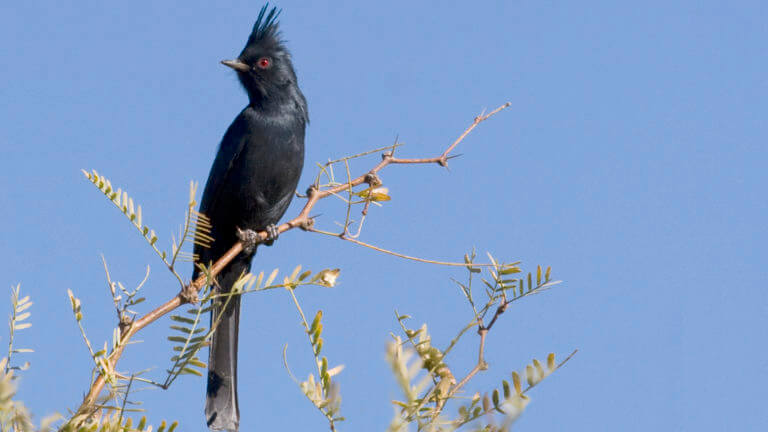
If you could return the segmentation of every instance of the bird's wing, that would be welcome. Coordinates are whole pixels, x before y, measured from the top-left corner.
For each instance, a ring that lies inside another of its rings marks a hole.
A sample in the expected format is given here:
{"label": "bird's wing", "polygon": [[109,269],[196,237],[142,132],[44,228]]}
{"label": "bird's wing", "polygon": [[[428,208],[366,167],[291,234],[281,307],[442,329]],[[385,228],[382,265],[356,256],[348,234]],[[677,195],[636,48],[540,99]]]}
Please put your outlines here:
{"label": "bird's wing", "polygon": [[206,212],[216,208],[216,200],[222,195],[221,187],[228,182],[228,177],[239,156],[242,152],[248,137],[243,112],[241,112],[229,127],[226,132],[223,138],[212,166],[202,197],[200,207],[200,212],[204,214],[209,215]]}
{"label": "bird's wing", "polygon": [[[229,177],[238,158],[242,153],[248,138],[247,128],[243,112],[241,112],[229,127],[222,140],[212,166],[200,203],[199,212],[209,217],[213,217],[217,207],[219,198],[223,195],[223,187],[229,183]],[[202,263],[214,258],[216,253],[215,248],[206,248],[195,244],[194,251],[199,257]]]}

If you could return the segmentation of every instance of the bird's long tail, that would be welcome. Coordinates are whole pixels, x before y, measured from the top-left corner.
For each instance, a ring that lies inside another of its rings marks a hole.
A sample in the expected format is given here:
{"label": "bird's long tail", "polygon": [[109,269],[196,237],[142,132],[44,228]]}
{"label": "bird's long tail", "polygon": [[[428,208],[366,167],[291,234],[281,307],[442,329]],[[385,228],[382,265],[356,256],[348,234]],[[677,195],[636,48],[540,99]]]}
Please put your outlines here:
{"label": "bird's long tail", "polygon": [[[211,326],[218,320],[218,324],[210,342],[208,369],[207,393],[205,410],[208,427],[212,430],[217,431],[237,432],[239,427],[239,412],[237,392],[237,369],[238,335],[240,304],[240,296],[232,296],[224,309],[225,297],[220,298],[220,304],[211,311]],[[250,262],[235,260],[218,276],[219,285],[224,292],[229,291],[241,274],[250,270]]]}

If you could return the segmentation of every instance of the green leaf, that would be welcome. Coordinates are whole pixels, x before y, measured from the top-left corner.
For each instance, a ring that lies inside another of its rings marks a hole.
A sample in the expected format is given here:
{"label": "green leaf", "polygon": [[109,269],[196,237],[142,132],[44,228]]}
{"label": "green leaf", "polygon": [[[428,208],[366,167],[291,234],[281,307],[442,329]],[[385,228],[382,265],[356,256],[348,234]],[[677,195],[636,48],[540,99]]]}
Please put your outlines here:
{"label": "green leaf", "polygon": [[193,358],[193,359],[189,361],[189,364],[197,367],[204,368],[207,366],[206,363],[203,362],[196,358]]}
{"label": "green leaf", "polygon": [[494,267],[498,267],[498,265],[496,261],[493,257],[489,252],[487,252],[487,256],[488,256],[491,263]]}
{"label": "green leaf", "polygon": [[297,265],[291,274],[288,279],[292,282],[295,281],[301,269],[301,265]]}
{"label": "green leaf", "polygon": [[197,315],[201,315],[206,313],[212,310],[215,306],[211,305],[203,308],[202,309],[192,308],[187,311],[190,314]]}
{"label": "green leaf", "polygon": [[487,280],[483,279],[482,278],[483,283],[492,291],[495,291],[495,286],[489,283]]}
{"label": "green leaf", "polygon": [[254,284],[255,285],[255,289],[259,289],[262,287],[262,283],[264,275],[264,273],[263,271],[259,273]]}
{"label": "green leaf", "polygon": [[527,365],[525,369],[526,379],[528,385],[531,386],[535,385],[534,369],[531,365]]}
{"label": "green leaf", "polygon": [[486,412],[490,411],[491,409],[492,408],[490,399],[487,394],[484,394],[483,398],[482,399],[482,409]]}
{"label": "green leaf", "polygon": [[16,308],[16,313],[19,313],[23,311],[32,306],[33,302],[27,302],[24,300],[29,298],[28,296],[18,302]]}
{"label": "green leaf", "polygon": [[508,381],[504,380],[502,382],[504,398],[506,399],[510,398],[511,394],[510,386]]}
{"label": "green leaf", "polygon": [[311,270],[307,270],[305,271],[299,275],[298,280],[301,281],[305,280],[306,278],[312,274]]}
{"label": "green leaf", "polygon": [[265,283],[265,286],[270,286],[277,275],[278,274],[278,270],[277,268],[272,271],[272,272]]}
{"label": "green leaf", "polygon": [[309,331],[309,333],[314,333],[319,325],[322,318],[322,310],[318,310],[311,324]]}
{"label": "green leaf", "polygon": [[145,301],[147,299],[144,297],[139,297],[141,298],[131,300],[129,303],[129,305],[136,305],[141,303]]}
{"label": "green leaf", "polygon": [[323,325],[322,323],[318,323],[318,324],[315,329],[315,330],[312,334],[312,339],[316,341],[319,339],[323,329]]}
{"label": "green leaf", "polygon": [[542,271],[540,264],[538,267],[537,265],[537,276],[536,278],[537,282],[537,286],[540,285],[541,285],[541,281]]}
{"label": "green leaf", "polygon": [[170,328],[181,332],[189,335],[192,334],[196,334],[200,333],[206,329],[204,328],[195,328],[195,329],[179,326],[171,325]]}
{"label": "green leaf", "polygon": [[21,314],[20,314],[15,317],[15,321],[18,322],[22,321],[28,318],[31,314],[30,312],[26,312]]}
{"label": "green leaf", "polygon": [[549,353],[547,358],[547,362],[548,368],[550,372],[555,370],[556,366],[555,359],[555,354],[553,353]]}
{"label": "green leaf", "polygon": [[197,322],[196,321],[192,319],[175,315],[171,315],[170,318],[171,320],[188,324],[193,325]]}
{"label": "green leaf", "polygon": [[326,374],[322,376],[322,387],[327,390],[330,386],[330,376],[327,374]]}
{"label": "green leaf", "polygon": [[521,269],[517,267],[507,267],[499,271],[499,275],[506,275],[520,273]]}
{"label": "green leaf", "polygon": [[202,377],[202,373],[195,369],[186,367],[181,369],[180,374],[190,374],[195,375],[199,377]]}
{"label": "green leaf", "polygon": [[513,385],[516,393],[518,395],[522,394],[521,382],[519,374],[516,372],[512,372]]}

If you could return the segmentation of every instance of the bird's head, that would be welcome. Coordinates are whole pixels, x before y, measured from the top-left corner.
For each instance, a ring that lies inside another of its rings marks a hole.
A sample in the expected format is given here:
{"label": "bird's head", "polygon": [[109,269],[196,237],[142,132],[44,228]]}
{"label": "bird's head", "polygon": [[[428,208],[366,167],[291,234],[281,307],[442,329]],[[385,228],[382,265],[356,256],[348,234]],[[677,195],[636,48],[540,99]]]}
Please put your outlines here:
{"label": "bird's head", "polygon": [[268,3],[261,10],[246,44],[239,56],[233,60],[223,60],[223,64],[237,71],[238,77],[248,94],[252,105],[257,105],[261,106],[284,102],[299,96],[302,101],[303,97],[298,89],[297,80],[291,60],[291,56],[280,37],[277,19],[280,11],[273,7],[267,13]]}

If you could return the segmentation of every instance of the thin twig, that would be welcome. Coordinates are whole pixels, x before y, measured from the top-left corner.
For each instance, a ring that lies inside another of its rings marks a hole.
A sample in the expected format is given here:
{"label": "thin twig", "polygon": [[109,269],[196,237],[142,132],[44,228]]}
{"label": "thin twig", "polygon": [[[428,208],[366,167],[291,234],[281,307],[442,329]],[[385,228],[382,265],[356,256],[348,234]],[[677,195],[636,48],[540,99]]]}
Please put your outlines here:
{"label": "thin twig", "polygon": [[[341,234],[324,231],[313,228],[307,230],[309,231],[320,234],[328,235],[334,237],[338,237],[343,240],[387,254],[405,259],[425,263],[446,266],[467,267],[468,263],[438,261],[406,255],[379,247]],[[485,267],[493,266],[493,264],[472,264],[472,266]]]}

